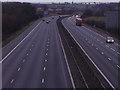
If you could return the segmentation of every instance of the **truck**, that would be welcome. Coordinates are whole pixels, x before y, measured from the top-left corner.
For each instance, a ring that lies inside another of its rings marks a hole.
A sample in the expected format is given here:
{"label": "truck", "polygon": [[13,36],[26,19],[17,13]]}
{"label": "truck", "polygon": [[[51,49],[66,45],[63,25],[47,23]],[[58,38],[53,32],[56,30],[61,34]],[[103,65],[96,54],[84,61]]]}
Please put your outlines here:
{"label": "truck", "polygon": [[82,26],[83,20],[82,18],[76,18],[76,25],[78,26]]}

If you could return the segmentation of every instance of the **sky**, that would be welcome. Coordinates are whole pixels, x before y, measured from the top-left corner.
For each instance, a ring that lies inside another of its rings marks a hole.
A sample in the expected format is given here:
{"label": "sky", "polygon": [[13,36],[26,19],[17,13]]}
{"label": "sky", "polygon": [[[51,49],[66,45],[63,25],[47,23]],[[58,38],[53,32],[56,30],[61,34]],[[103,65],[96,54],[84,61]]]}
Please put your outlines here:
{"label": "sky", "polygon": [[0,0],[0,1],[4,2],[5,1],[9,1],[7,2],[12,1],[26,2],[31,2],[36,3],[36,2],[40,3],[45,2],[73,2],[71,1],[76,2],[119,2],[120,0]]}

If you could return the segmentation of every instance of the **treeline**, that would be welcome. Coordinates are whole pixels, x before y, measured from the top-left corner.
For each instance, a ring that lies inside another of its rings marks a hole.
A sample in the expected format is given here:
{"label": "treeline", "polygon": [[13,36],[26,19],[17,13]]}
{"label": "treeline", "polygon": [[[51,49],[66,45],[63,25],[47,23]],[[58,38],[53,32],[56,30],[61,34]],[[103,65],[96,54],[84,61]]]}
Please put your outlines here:
{"label": "treeline", "polygon": [[85,20],[85,23],[90,24],[88,25],[94,26],[100,28],[104,30],[106,30],[106,28],[105,21],[106,23],[105,18],[105,13],[108,11],[118,11],[119,10],[118,5],[118,3],[114,3],[116,4],[103,4],[95,5],[94,7],[90,8],[87,7],[82,16],[82,18],[86,19]]}
{"label": "treeline", "polygon": [[89,24],[89,25],[97,27],[103,29],[105,29],[105,19],[104,12],[101,12],[101,10],[96,11],[96,12],[90,9],[86,9],[84,13],[83,14],[82,18],[86,19],[85,20],[85,23]]}
{"label": "treeline", "polygon": [[38,18],[38,16],[36,14],[36,8],[34,7],[29,3],[12,2],[5,2],[3,3],[2,4],[2,34],[3,32],[2,37],[3,35],[2,39],[4,40],[10,36],[10,34],[16,32],[18,30],[19,30],[30,22]]}

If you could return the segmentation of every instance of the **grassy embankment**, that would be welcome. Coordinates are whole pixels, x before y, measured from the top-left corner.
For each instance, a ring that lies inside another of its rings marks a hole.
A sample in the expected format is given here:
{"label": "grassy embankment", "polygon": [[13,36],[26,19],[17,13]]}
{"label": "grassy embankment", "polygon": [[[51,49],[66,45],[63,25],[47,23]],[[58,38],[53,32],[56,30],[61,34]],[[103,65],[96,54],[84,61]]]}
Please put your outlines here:
{"label": "grassy embankment", "polygon": [[17,37],[23,32],[31,26],[35,21],[30,22],[28,25],[27,25],[23,27],[15,32],[9,35],[9,37],[2,41],[2,47],[3,47],[11,41]]}
{"label": "grassy embankment", "polygon": [[118,36],[118,33],[113,32],[117,30],[111,29],[113,30],[107,30],[105,26],[105,17],[102,17],[98,16],[100,17],[94,16],[89,17],[85,18],[85,23],[93,27],[94,28],[99,28],[97,29],[105,32],[111,36],[120,40],[120,36]]}

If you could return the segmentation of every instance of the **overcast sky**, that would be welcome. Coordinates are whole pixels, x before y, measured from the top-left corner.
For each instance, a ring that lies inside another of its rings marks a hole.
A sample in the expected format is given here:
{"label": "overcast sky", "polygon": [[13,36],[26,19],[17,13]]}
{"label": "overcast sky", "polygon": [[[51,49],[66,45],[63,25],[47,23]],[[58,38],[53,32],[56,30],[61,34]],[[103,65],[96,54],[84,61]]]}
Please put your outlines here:
{"label": "overcast sky", "polygon": [[119,2],[120,0],[0,0],[0,1],[4,1],[2,2],[7,1],[13,1],[26,2],[40,2],[38,3],[43,2],[73,2],[71,1],[76,2]]}

